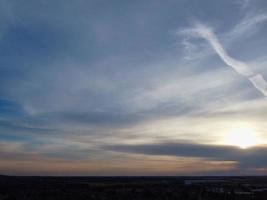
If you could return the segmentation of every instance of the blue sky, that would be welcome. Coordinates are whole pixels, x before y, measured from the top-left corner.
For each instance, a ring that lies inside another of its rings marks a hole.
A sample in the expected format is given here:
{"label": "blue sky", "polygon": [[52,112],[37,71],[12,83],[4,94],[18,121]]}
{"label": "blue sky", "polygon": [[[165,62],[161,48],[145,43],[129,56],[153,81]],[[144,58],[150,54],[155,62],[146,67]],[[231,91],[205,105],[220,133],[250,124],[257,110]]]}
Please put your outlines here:
{"label": "blue sky", "polygon": [[[0,0],[0,174],[38,175],[217,175],[265,174],[267,170],[266,156],[267,148],[267,103],[266,99],[267,59],[266,55],[267,45],[267,3],[263,0],[233,0],[217,1],[211,0],[121,1],[49,0],[40,2],[32,0],[22,1]],[[213,38],[229,56],[221,55],[212,44]],[[208,31],[208,36],[202,35]]]}

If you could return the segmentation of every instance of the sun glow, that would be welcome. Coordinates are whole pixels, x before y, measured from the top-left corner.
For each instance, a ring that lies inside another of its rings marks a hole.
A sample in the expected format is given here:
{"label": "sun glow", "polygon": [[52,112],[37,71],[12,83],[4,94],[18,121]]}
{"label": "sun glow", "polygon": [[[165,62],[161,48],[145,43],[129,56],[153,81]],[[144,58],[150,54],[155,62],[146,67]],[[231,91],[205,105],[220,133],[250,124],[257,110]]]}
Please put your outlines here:
{"label": "sun glow", "polygon": [[237,146],[243,149],[245,149],[256,145],[260,143],[260,140],[256,133],[251,128],[247,127],[237,127],[228,132],[224,139],[224,144],[230,145]]}

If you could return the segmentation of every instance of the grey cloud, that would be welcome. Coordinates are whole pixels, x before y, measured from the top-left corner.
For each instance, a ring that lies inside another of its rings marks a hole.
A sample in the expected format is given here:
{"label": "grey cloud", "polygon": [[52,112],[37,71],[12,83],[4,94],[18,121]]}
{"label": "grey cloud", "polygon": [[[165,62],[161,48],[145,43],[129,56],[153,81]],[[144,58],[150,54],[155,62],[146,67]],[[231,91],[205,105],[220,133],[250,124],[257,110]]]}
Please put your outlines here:
{"label": "grey cloud", "polygon": [[10,132],[20,132],[37,133],[54,133],[58,130],[50,128],[37,127],[34,127],[33,124],[26,124],[19,122],[19,123],[15,121],[15,122],[4,120],[6,121],[0,120],[0,129],[1,131]]}
{"label": "grey cloud", "polygon": [[239,163],[238,167],[267,167],[267,160],[266,156],[267,152],[267,147],[255,147],[247,149],[241,149],[237,147],[232,146],[216,145],[211,145],[188,143],[159,143],[155,144],[151,144],[129,145],[110,145],[103,148],[113,151],[132,153],[144,154],[149,155],[160,155],[177,156],[194,157],[198,157],[212,160],[235,161]]}

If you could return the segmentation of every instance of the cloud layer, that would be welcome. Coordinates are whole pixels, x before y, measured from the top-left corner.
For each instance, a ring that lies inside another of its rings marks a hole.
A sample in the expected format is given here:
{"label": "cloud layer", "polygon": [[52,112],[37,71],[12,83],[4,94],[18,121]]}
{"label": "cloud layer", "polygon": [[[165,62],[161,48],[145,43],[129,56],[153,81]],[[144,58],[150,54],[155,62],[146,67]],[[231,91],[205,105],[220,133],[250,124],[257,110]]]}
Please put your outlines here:
{"label": "cloud layer", "polygon": [[267,152],[267,147],[256,147],[245,150],[233,146],[217,145],[210,145],[200,144],[185,142],[180,143],[168,142],[163,143],[159,143],[132,145],[114,145],[106,147],[107,148],[114,151],[135,153],[149,155],[163,155],[183,157],[197,157],[207,159],[226,161],[233,161],[237,162],[237,168],[241,167],[250,169],[251,168],[264,168],[267,164],[267,160],[265,156]]}
{"label": "cloud layer", "polygon": [[[250,165],[250,171],[244,171],[245,157],[252,161],[251,156],[240,153],[235,147],[215,146],[222,143],[224,135],[237,128],[248,127],[265,146],[267,139],[267,102],[255,87],[264,93],[266,91],[264,79],[267,75],[266,36],[267,5],[265,0],[257,0],[242,4],[232,0],[218,1],[211,0],[199,1],[194,0],[180,1],[166,0],[163,4],[153,0],[120,1],[48,0],[40,2],[33,0],[24,1],[2,0],[0,4],[0,167],[0,173],[17,174],[47,174],[106,175],[167,175],[233,173],[233,168],[244,174],[253,174],[267,169],[264,159],[259,159]],[[188,19],[196,19],[216,27],[216,35],[207,27],[200,24],[181,37],[177,37],[176,30],[183,30],[188,24]],[[215,47],[223,60],[245,76],[241,76],[214,56]],[[261,156],[261,150],[253,150],[253,154]],[[187,144],[196,139],[200,144]],[[240,58],[243,62],[233,58],[229,55]],[[207,37],[204,41],[200,33]],[[230,158],[231,151],[235,156]],[[210,42],[214,47],[210,49]],[[218,156],[212,154],[213,150]]]}

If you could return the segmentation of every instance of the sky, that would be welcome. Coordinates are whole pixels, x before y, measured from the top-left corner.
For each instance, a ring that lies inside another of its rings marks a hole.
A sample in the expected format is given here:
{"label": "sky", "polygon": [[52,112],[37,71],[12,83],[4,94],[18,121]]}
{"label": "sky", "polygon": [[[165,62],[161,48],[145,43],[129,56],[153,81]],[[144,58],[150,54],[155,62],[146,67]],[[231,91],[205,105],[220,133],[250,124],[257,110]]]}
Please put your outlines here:
{"label": "sky", "polygon": [[27,0],[0,0],[0,174],[16,175],[131,176],[139,175],[146,176],[213,175],[267,175],[267,54],[267,2],[263,0],[226,0],[222,1],[206,0],[135,0],[88,0],[49,0],[43,1]]}

